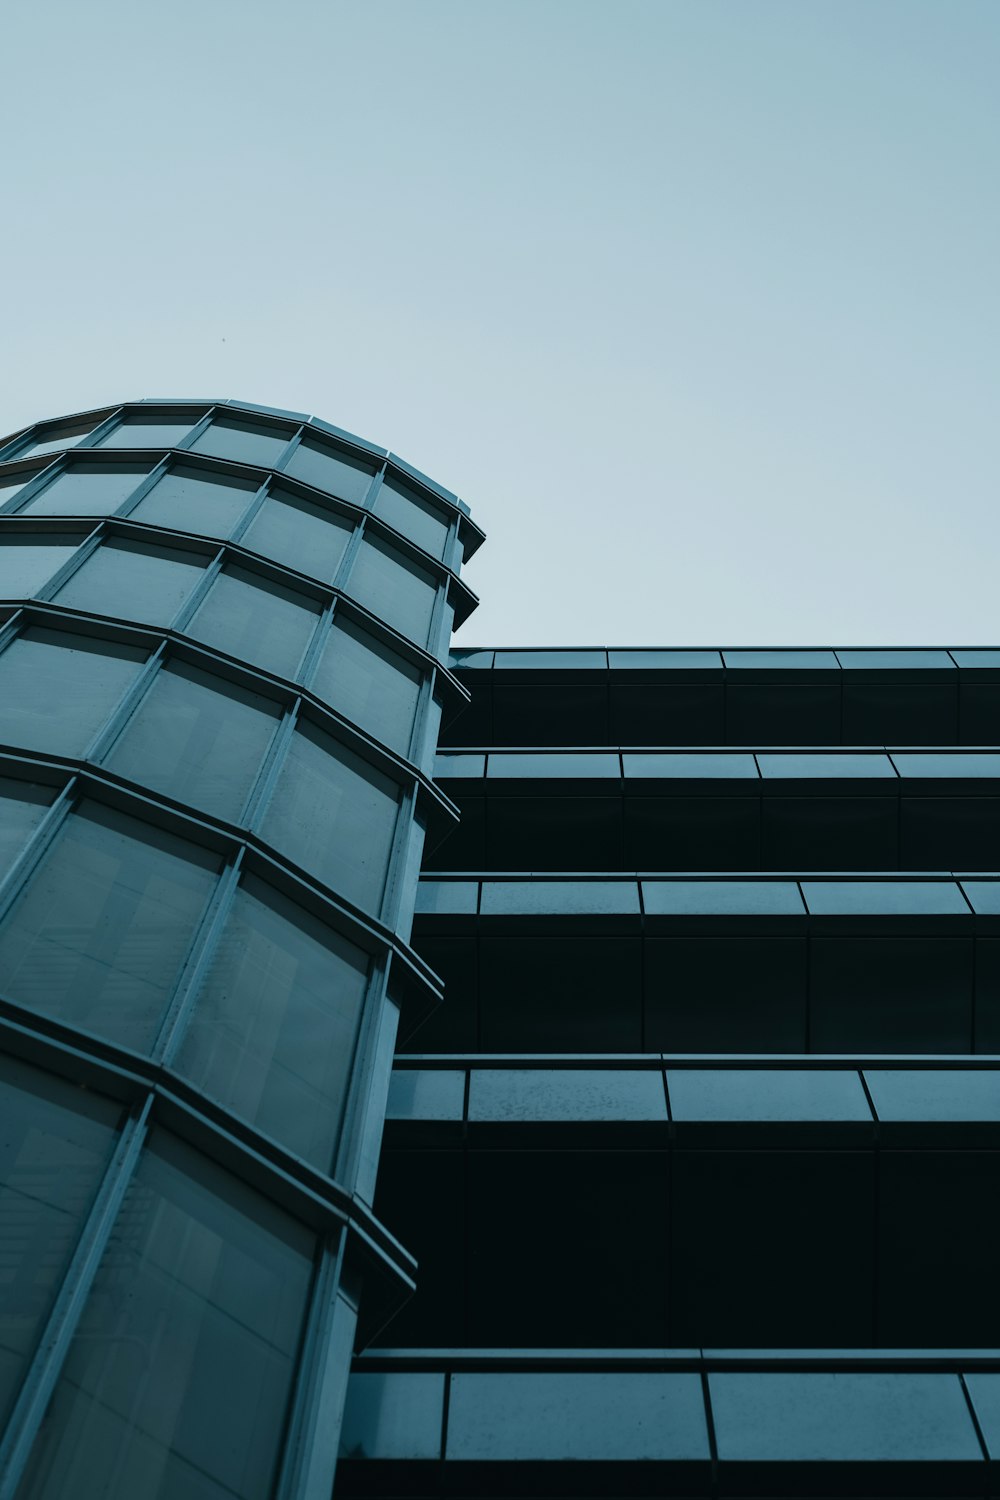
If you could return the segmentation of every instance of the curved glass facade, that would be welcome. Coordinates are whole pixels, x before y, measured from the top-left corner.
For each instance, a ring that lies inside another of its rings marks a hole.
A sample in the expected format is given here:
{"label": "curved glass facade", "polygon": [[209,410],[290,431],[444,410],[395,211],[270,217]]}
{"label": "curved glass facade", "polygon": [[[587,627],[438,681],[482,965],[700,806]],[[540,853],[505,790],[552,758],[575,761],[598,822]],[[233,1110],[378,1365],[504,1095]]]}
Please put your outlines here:
{"label": "curved glass facade", "polygon": [[0,1284],[0,1497],[294,1497],[330,1492],[348,1363],[358,1323],[375,1328],[412,1287],[413,1262],[371,1214],[374,1178],[399,1011],[432,1004],[438,981],[408,946],[425,831],[449,827],[455,811],[429,778],[443,705],[463,695],[446,666],[451,628],[475,603],[457,575],[481,537],[461,502],[390,455],[312,419],[230,403],[145,402],[38,425],[0,445],[0,1063],[4,1276]]}

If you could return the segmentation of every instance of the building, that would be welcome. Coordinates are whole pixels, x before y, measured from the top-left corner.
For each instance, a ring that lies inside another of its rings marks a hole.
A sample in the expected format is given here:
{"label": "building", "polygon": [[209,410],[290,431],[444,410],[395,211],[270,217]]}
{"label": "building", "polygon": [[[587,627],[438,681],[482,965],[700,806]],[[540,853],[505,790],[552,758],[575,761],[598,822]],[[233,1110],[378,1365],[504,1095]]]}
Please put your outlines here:
{"label": "building", "polygon": [[27,430],[0,447],[0,775],[0,1006],[4,1139],[0,1500],[77,1496],[314,1497],[337,1496],[984,1495],[1000,1493],[1000,1289],[995,1271],[1000,1180],[1000,650],[454,650],[449,631],[474,603],[458,571],[482,538],[462,503],[396,458],[312,418],[234,403],[146,402]]}

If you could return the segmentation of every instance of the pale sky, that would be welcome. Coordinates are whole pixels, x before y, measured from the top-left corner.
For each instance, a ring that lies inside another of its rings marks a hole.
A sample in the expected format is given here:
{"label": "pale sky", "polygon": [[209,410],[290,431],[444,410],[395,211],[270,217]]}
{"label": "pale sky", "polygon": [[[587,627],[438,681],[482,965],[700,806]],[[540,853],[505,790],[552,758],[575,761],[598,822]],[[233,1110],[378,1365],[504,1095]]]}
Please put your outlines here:
{"label": "pale sky", "polygon": [[0,118],[0,427],[143,395],[230,396],[313,412],[395,450],[467,499],[489,539],[466,576],[483,600],[457,644],[803,644],[1000,643],[1000,2],[992,0],[549,0],[7,0]]}

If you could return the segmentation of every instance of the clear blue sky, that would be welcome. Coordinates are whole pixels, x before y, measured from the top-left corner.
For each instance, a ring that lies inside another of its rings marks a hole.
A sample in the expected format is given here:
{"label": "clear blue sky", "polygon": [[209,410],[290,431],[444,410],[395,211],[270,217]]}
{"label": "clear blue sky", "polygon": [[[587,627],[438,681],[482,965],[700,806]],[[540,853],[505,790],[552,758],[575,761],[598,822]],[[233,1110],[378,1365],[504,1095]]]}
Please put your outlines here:
{"label": "clear blue sky", "polygon": [[16,0],[4,11],[4,84],[0,96],[0,428],[137,394],[229,395],[315,412],[394,449],[465,496],[490,537],[467,577],[483,599],[460,643],[629,643],[1000,642],[1000,4],[992,0],[288,0]]}

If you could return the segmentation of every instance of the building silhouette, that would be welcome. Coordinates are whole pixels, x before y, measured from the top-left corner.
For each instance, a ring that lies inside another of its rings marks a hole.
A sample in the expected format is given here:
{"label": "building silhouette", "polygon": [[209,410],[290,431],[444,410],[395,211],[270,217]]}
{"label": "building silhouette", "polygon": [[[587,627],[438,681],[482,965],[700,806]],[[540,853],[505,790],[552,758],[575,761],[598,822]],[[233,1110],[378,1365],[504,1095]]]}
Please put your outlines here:
{"label": "building silhouette", "polygon": [[987,1495],[1000,1492],[1000,1295],[996,1270],[1000,1155],[1000,650],[452,650],[449,634],[475,603],[458,573],[482,538],[462,501],[390,454],[305,415],[234,403],[146,401],[34,426],[0,445],[0,1134],[0,1500],[144,1496],[308,1500],[338,1496]]}

